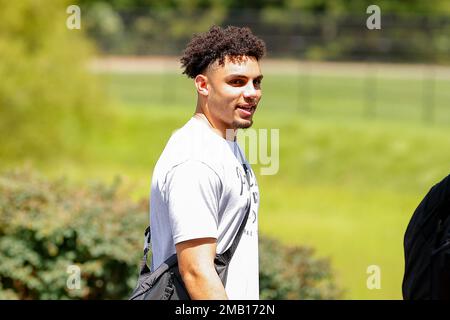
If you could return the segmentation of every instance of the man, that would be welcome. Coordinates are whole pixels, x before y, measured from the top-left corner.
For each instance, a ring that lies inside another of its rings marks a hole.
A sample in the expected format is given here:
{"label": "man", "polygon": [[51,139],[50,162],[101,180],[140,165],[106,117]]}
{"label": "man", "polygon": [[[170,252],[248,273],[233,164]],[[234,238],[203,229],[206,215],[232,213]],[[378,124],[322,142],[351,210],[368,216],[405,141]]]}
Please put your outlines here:
{"label": "man", "polygon": [[[250,127],[261,96],[261,74],[259,61],[265,53],[265,43],[254,36],[248,28],[228,27],[223,29],[214,25],[208,32],[195,36],[188,45],[181,59],[184,74],[193,79],[197,93],[197,104],[194,116],[180,129],[173,134],[156,164],[152,179],[150,207],[153,258],[151,270],[155,270],[163,261],[176,252],[181,276],[191,299],[259,299],[258,222],[259,193],[255,176],[236,141],[237,129]],[[229,265],[225,287],[215,270],[214,261],[216,253],[221,254],[229,248],[235,237],[247,210],[251,205],[246,225],[238,246]]]}

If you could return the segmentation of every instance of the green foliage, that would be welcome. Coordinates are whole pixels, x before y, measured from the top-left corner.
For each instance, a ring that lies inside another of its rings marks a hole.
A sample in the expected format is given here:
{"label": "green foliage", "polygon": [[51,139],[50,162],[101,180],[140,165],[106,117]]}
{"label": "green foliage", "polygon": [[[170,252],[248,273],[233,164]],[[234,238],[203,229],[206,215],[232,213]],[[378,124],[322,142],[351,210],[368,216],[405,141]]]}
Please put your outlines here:
{"label": "green foliage", "polygon": [[[48,153],[62,150],[65,146],[72,143],[76,135],[84,134],[89,130],[92,120],[101,108],[100,95],[94,77],[87,72],[87,60],[93,51],[91,46],[83,39],[81,30],[69,30],[66,26],[66,19],[70,16],[65,12],[69,1],[57,1],[45,0],[37,2],[33,0],[15,1],[0,0],[0,80],[0,136],[9,138],[1,140],[0,158],[15,159],[30,153],[44,157]],[[77,156],[83,146],[78,146]]]}
{"label": "green foliage", "polygon": [[208,29],[213,24],[220,24],[224,19],[226,12],[222,3],[213,1],[203,6],[201,1],[178,2],[174,3],[154,1],[148,3],[136,2],[128,2],[80,1],[80,5],[86,14],[85,19],[88,32],[100,49],[106,53],[125,54],[131,55],[154,54],[181,52],[180,46],[184,46],[194,33],[198,33]]}
{"label": "green foliage", "polygon": [[328,60],[387,61],[449,63],[448,54],[450,48],[449,39],[450,9],[449,2],[443,0],[425,1],[413,0],[409,2],[381,0],[376,3],[381,11],[382,31],[374,31],[366,29],[367,8],[374,3],[369,0],[336,1],[332,0],[229,0],[225,1],[219,0],[162,1],[152,0],[118,0],[110,1],[80,0],[80,4],[86,14],[86,24],[88,33],[105,53],[109,54],[146,55],[179,55],[194,33],[204,32],[213,24],[225,26],[229,25],[250,26],[253,32],[265,40],[271,57],[286,57],[313,60]]}
{"label": "green foliage", "polygon": [[[124,298],[128,296],[136,281],[142,242],[142,232],[147,222],[144,202],[139,205],[126,200],[122,195],[127,190],[120,186],[120,180],[116,180],[112,185],[92,184],[87,187],[70,187],[65,179],[48,181],[28,170],[11,172],[0,175],[0,267],[0,299],[113,299]],[[72,264],[78,266],[81,272],[80,289],[69,289],[67,285]]]}
{"label": "green foliage", "polygon": [[[261,9],[275,7],[289,9],[300,9],[306,11],[317,13],[317,12],[334,13],[365,10],[369,5],[374,4],[372,0],[188,0],[110,0],[109,3],[115,8],[119,9],[140,8],[149,8],[153,9],[162,8],[185,8],[189,9],[202,8],[207,8],[220,5],[228,9]],[[422,1],[418,0],[402,1],[380,0],[375,3],[391,12],[413,12],[450,13],[450,4],[445,0],[440,0]],[[83,5],[87,5],[98,2],[98,0],[78,0]]]}
{"label": "green foliage", "polygon": [[305,247],[285,247],[275,240],[270,238],[260,237],[260,298],[276,300],[283,299],[295,300],[298,299],[340,299],[342,292],[335,285],[329,261],[326,259],[315,258],[313,255],[314,249]]}
{"label": "green foliage", "polygon": [[[136,284],[138,265],[141,256],[142,234],[147,223],[146,200],[138,204],[126,200],[126,190],[118,179],[112,185],[92,184],[87,187],[70,186],[66,179],[48,181],[29,170],[8,171],[0,176],[0,266],[0,298],[5,299],[126,299]],[[334,285],[328,261],[313,258],[311,249],[284,247],[275,241],[261,237],[260,257],[261,299],[332,299],[338,297],[338,292]],[[81,280],[79,289],[69,289],[72,265],[80,267]]]}

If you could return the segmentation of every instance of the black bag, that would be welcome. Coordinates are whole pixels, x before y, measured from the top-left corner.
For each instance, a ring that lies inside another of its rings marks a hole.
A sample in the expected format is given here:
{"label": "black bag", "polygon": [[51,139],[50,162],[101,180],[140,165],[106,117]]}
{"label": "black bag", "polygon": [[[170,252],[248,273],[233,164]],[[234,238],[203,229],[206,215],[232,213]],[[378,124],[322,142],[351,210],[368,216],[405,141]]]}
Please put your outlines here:
{"label": "black bag", "polygon": [[402,286],[403,299],[408,300],[421,300],[425,299],[442,300],[450,300],[450,174],[439,183],[432,187],[415,211],[408,225],[404,238],[405,266],[405,271]]}
{"label": "black bag", "polygon": [[[147,265],[147,256],[151,240],[150,227],[147,227],[145,234],[146,244],[144,248],[144,256],[141,263],[140,272],[137,285],[129,300],[191,300],[186,289],[179,271],[177,257],[176,253],[171,256],[160,266],[152,273]],[[230,248],[221,254],[216,254],[214,262],[216,270],[224,286],[225,286],[227,277],[229,263],[237,247],[245,227],[248,217],[250,209],[250,203],[248,203],[247,210],[236,236]]]}

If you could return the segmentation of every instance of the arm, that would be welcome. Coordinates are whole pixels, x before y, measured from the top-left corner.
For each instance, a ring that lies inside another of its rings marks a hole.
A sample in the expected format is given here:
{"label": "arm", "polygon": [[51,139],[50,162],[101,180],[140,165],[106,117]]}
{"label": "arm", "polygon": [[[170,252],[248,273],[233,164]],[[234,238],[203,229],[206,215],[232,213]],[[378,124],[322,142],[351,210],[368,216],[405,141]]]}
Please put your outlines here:
{"label": "arm", "polygon": [[228,299],[223,285],[215,269],[214,262],[216,251],[216,239],[212,238],[203,238],[199,239],[193,239],[176,244],[176,248],[180,273],[184,282],[191,299],[196,300],[205,300],[207,299],[222,300]]}

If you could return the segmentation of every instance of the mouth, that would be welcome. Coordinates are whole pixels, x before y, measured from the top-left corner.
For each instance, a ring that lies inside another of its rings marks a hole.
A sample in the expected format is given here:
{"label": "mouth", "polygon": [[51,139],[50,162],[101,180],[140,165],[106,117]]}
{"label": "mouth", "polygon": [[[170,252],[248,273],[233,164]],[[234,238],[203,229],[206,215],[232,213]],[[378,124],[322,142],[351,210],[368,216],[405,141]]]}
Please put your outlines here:
{"label": "mouth", "polygon": [[256,109],[256,105],[239,105],[235,108],[239,110],[242,117],[246,118],[251,117],[254,113]]}

